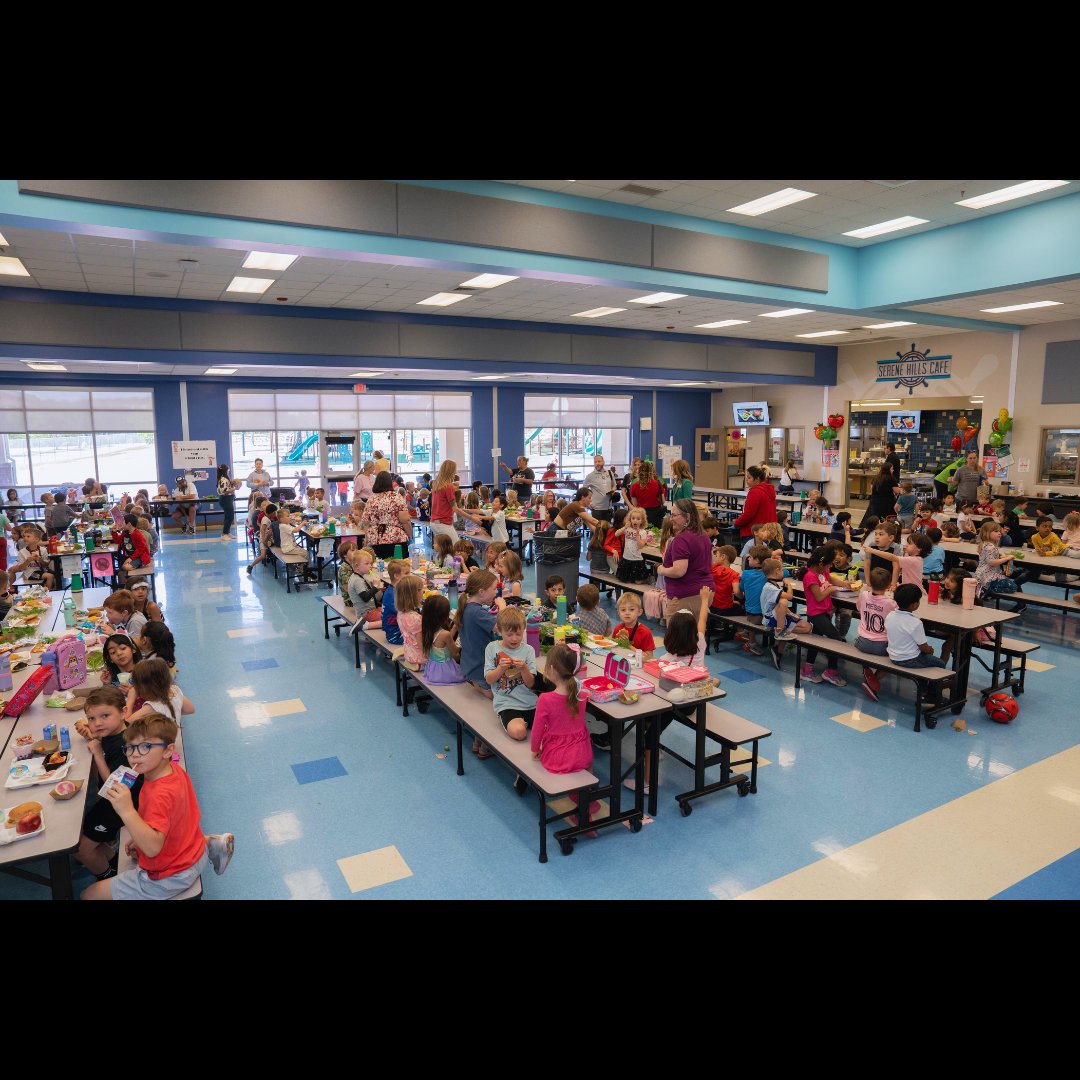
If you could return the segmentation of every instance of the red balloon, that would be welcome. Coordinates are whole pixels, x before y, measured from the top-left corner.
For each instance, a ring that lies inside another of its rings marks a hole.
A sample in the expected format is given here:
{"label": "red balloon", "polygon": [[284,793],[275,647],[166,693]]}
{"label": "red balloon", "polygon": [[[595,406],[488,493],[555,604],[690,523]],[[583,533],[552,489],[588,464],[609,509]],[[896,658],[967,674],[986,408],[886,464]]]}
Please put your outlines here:
{"label": "red balloon", "polygon": [[979,427],[970,427],[965,431],[964,440],[965,443],[969,441],[977,435],[979,430]]}
{"label": "red balloon", "polygon": [[960,450],[962,445],[962,440],[960,436],[954,436],[951,443],[952,449],[956,451]]}
{"label": "red balloon", "polygon": [[834,415],[830,415],[828,419],[828,425],[835,430],[840,430],[843,426],[846,418],[841,414],[836,414]]}

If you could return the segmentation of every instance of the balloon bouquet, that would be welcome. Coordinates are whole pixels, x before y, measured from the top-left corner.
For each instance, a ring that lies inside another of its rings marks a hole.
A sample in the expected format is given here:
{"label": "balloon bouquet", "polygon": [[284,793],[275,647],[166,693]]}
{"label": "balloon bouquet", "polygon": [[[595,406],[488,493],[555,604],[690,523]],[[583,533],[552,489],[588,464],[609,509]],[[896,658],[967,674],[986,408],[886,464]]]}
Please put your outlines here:
{"label": "balloon bouquet", "polygon": [[975,439],[980,429],[977,425],[972,425],[963,414],[958,419],[956,425],[957,429],[957,433],[953,438],[951,444],[953,450],[958,452],[971,440]]}
{"label": "balloon bouquet", "polygon": [[1006,408],[1001,408],[997,417],[992,424],[992,432],[989,437],[988,441],[995,449],[1003,445],[1012,429],[1013,421]]}
{"label": "balloon bouquet", "polygon": [[824,443],[827,449],[831,449],[834,441],[838,436],[845,423],[845,417],[841,414],[829,415],[827,422],[816,425],[814,429],[815,437]]}

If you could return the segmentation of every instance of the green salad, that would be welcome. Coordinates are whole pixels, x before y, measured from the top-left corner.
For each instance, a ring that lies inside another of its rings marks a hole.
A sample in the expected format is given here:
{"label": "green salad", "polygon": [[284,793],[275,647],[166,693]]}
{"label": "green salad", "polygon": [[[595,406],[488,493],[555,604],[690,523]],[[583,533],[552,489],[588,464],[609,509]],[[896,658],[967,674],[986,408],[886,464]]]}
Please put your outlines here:
{"label": "green salad", "polygon": [[99,650],[95,650],[87,653],[86,660],[86,666],[89,671],[99,671],[104,665],[104,659],[103,652]]}

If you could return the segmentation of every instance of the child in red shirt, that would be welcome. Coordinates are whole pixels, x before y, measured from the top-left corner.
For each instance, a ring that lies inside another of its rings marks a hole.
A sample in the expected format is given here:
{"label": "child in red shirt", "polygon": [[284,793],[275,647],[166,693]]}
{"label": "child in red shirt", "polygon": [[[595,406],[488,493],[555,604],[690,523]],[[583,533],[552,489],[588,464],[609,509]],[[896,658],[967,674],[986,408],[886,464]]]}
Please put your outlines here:
{"label": "child in red shirt", "polygon": [[736,597],[742,598],[739,589],[740,574],[730,566],[738,556],[734,547],[728,544],[713,549],[713,560],[711,570],[714,583],[714,594],[711,606],[711,611],[724,615],[741,615],[745,613],[744,608],[736,602]]}
{"label": "child in red shirt", "polygon": [[607,554],[608,568],[611,573],[615,573],[623,553],[623,539],[617,532],[623,528],[628,512],[625,507],[615,511],[611,527],[605,534],[603,548]]}
{"label": "child in red shirt", "polygon": [[617,611],[621,620],[612,633],[612,637],[619,643],[621,637],[627,641],[627,647],[642,650],[644,659],[651,659],[656,646],[651,632],[639,621],[643,612],[641,601],[637,593],[627,591],[622,594],[617,603]]}

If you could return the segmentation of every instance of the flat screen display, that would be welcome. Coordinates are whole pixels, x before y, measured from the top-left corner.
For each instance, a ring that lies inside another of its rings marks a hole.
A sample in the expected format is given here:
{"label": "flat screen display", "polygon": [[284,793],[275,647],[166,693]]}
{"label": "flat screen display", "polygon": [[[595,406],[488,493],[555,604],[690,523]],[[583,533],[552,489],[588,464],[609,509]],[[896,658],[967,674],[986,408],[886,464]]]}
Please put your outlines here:
{"label": "flat screen display", "polygon": [[738,427],[759,426],[768,426],[770,422],[769,407],[767,401],[758,401],[754,402],[733,402],[733,413],[734,425]]}
{"label": "flat screen display", "polygon": [[889,411],[887,415],[886,429],[888,434],[902,434],[920,433],[921,411]]}

